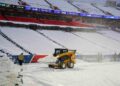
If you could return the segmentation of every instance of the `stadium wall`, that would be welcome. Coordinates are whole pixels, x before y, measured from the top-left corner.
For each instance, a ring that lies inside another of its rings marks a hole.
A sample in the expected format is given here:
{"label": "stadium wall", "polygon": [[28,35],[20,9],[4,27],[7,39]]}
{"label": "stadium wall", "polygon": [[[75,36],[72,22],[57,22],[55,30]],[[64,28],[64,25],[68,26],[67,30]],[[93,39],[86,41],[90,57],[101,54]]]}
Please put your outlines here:
{"label": "stadium wall", "polygon": [[[24,55],[24,63],[37,63],[39,59],[45,58],[47,55]],[[12,55],[12,61],[13,59],[14,63],[18,63],[18,60],[17,59],[19,55]]]}
{"label": "stadium wall", "polygon": [[13,21],[26,22],[36,23],[43,24],[57,25],[61,25],[72,26],[85,27],[94,27],[91,25],[85,24],[78,22],[75,21],[67,22],[60,20],[55,20],[41,19],[31,18],[21,17],[7,16],[5,16],[5,19],[1,14],[0,16],[0,20],[4,20]]}

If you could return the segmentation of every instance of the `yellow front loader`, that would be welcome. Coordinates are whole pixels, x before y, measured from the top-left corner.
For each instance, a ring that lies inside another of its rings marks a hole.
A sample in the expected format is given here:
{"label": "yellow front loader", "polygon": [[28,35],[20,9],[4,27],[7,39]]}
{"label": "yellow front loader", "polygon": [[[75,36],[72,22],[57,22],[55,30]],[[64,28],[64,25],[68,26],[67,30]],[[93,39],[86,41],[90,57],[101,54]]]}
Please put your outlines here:
{"label": "yellow front loader", "polygon": [[76,50],[70,50],[66,49],[56,48],[54,53],[53,56],[57,58],[57,60],[55,64],[51,64],[47,65],[50,67],[48,68],[54,68],[59,69],[57,68],[61,69],[65,69],[66,67],[70,68],[74,68],[74,64],[76,63],[76,54],[75,56]]}

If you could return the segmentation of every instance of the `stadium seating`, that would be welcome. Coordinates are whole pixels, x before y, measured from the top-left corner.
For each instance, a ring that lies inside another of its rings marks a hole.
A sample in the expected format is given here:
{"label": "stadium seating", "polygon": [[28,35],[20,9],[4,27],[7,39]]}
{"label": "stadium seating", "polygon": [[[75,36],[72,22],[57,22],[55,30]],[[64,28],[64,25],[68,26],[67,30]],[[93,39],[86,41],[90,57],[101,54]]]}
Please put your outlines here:
{"label": "stadium seating", "polygon": [[118,10],[115,8],[102,5],[97,5],[98,8],[102,9],[102,10],[110,13],[115,16],[120,16],[120,10]]}
{"label": "stadium seating", "polygon": [[90,14],[94,14],[105,15],[103,12],[96,8],[91,5],[91,3],[83,3],[77,2],[73,2],[73,4],[80,8],[81,9],[82,9],[86,11]]}
{"label": "stadium seating", "polygon": [[[81,54],[96,54],[100,53],[105,54],[110,54],[119,53],[120,47],[120,43],[119,33],[117,33],[113,31],[107,30],[109,31],[88,32],[72,32],[72,33],[61,31],[43,30],[37,30],[41,33],[40,34],[37,32],[32,30],[21,28],[9,28],[4,27],[0,28],[2,31],[3,32],[13,40],[26,49],[30,51],[34,54],[34,53],[40,55],[40,54],[44,55],[48,55],[54,52],[54,48],[60,48],[64,46],[64,47],[71,49],[77,49],[77,52]],[[2,41],[1,48],[4,49],[2,48],[6,49],[12,53],[14,53],[14,54],[22,52],[22,51],[12,44],[6,40],[2,37],[0,38]],[[12,48],[9,46],[13,46]],[[16,51],[18,52],[13,52]],[[61,46],[62,44],[63,46]]]}
{"label": "stadium seating", "polygon": [[[41,32],[52,39],[53,39],[53,41],[48,39],[49,38],[44,37],[44,35],[39,34],[36,32],[32,30],[27,30],[22,28],[18,29],[19,28],[15,28],[9,29],[11,28],[6,28],[2,27],[1,30],[13,40],[20,45],[31,52],[34,53],[41,54],[39,53],[45,54],[49,54],[53,52],[54,48],[58,47],[62,47],[61,46],[55,43],[56,42],[63,45],[67,47],[68,48],[72,48],[76,49],[80,52],[84,54],[87,54],[92,53],[92,54],[100,52],[107,53],[112,53],[116,51],[117,51],[118,53],[119,49],[115,49],[120,45],[114,40],[110,39],[110,40],[105,37],[104,37],[97,33],[88,34],[84,33],[67,33],[59,31],[39,31]],[[16,21],[21,22],[25,22],[41,24],[60,25],[73,26],[88,27],[93,25],[82,24],[84,23],[73,21],[68,21],[48,19],[42,18],[44,19],[33,17],[20,17],[8,15],[6,15],[4,16],[1,12],[0,19],[1,20]],[[64,0],[46,0],[54,6],[59,7],[57,8],[63,11],[70,11],[79,12],[77,9],[66,1]],[[104,13],[98,9],[94,7],[89,3],[72,3],[75,5],[87,11],[88,13],[95,14],[95,13],[103,15]],[[34,0],[21,0],[27,3],[29,5],[35,7],[41,8],[47,7],[46,9],[52,9],[48,6],[50,5],[44,0],[36,0],[34,3]],[[118,9],[117,11],[115,8],[105,7],[102,5],[97,5],[100,9],[111,12],[112,12],[113,15],[115,14],[116,15],[120,14]],[[9,1],[12,2],[9,4],[19,4],[18,1],[13,0]],[[1,35],[0,39],[6,42],[7,43],[8,41],[2,38],[2,36]],[[21,51],[22,50],[17,50],[17,47],[13,45],[18,52],[16,53],[20,53]],[[5,48],[6,49],[5,45],[1,44],[1,49]],[[8,48],[9,51],[13,53],[14,49],[12,52],[11,48]],[[10,3],[6,1],[7,0],[3,1],[0,2]],[[110,46],[104,46],[108,44]],[[112,11],[111,10],[109,11],[109,9],[112,9]],[[88,50],[89,47],[91,50]],[[103,8],[105,8],[106,9],[101,9]],[[55,35],[55,36],[52,35],[56,34]],[[87,46],[88,46],[87,49],[86,46]],[[12,33],[15,32],[17,33]],[[67,42],[65,41],[68,40]],[[72,42],[70,41],[73,40]],[[11,45],[6,45],[9,46]],[[64,6],[63,4],[64,2]],[[62,37],[61,35],[62,33]],[[54,40],[55,42],[53,42]],[[39,47],[40,45],[40,49]],[[26,34],[27,33],[29,34]],[[92,38],[89,38],[90,37]],[[22,39],[23,38],[25,39]],[[106,40],[108,41],[105,41]],[[111,43],[108,43],[109,42]],[[111,44],[112,43],[114,44]],[[85,46],[84,45],[85,43]],[[33,45],[35,46],[32,46]]]}
{"label": "stadium seating", "polygon": [[26,2],[31,6],[34,7],[47,9],[51,9],[49,5],[50,4],[48,4],[43,0],[22,0]]}
{"label": "stadium seating", "polygon": [[[19,0],[0,0],[0,2],[4,3],[17,5],[23,5],[21,4],[20,4],[20,1],[22,2],[21,3],[23,2],[27,4],[25,5],[31,5],[29,6],[34,7],[46,9],[54,9],[54,7],[55,7],[63,11],[74,12],[81,12],[79,11],[78,10],[78,9],[70,4],[65,0],[47,0],[48,2],[48,3],[44,0],[34,0],[36,1],[32,0],[22,0],[19,1]],[[120,12],[120,10],[117,9],[113,7],[106,7],[105,4],[105,0],[100,0],[98,4],[98,1],[94,0],[92,0],[89,2],[86,0],[81,0],[81,2],[74,1],[73,4],[79,8],[91,14],[92,14],[107,15],[105,14],[109,15],[106,13],[109,13],[115,16],[119,16]],[[99,8],[97,8],[94,7],[90,4],[92,3],[94,3],[92,2],[97,3],[96,6],[97,7]],[[64,6],[63,4],[64,2]]]}
{"label": "stadium seating", "polygon": [[48,0],[52,5],[57,7],[61,10],[63,11],[76,12],[81,12],[77,10],[78,9],[68,3],[67,1],[63,0]]}
{"label": "stadium seating", "polygon": [[[87,40],[91,41],[92,42],[96,45],[100,46],[109,51],[106,52],[106,53],[111,54],[115,52],[119,53],[120,47],[119,49],[120,45],[119,41],[120,43],[120,41],[115,40],[117,39],[120,40],[120,38],[119,38],[116,36],[120,34],[110,30],[106,31],[103,30],[103,33],[105,34],[98,33],[100,32],[96,33],[90,33],[84,32],[86,33],[80,32],[78,32],[74,33],[81,37],[86,39]],[[114,37],[109,37],[109,36],[113,36]],[[107,33],[104,33],[105,32]]]}
{"label": "stadium seating", "polygon": [[54,48],[59,47],[61,47],[46,39],[46,38],[34,31],[20,28],[1,28],[2,31],[9,36],[9,37],[22,46],[26,49],[30,51],[34,54],[42,54],[43,56],[43,54],[47,55],[51,53],[53,53],[54,49]]}
{"label": "stadium seating", "polygon": [[0,0],[0,2],[9,4],[18,5],[19,5],[18,2],[18,0]]}
{"label": "stadium seating", "polygon": [[98,33],[91,32],[89,33],[85,32],[87,33],[81,32],[75,32],[74,34],[68,33],[70,32],[54,31],[39,31],[42,32],[59,43],[62,44],[68,48],[73,49],[77,49],[77,53],[78,52],[82,54],[94,54],[99,52],[99,53],[101,52],[103,54],[111,54],[115,52],[115,51],[118,52],[119,52],[120,48],[118,48],[118,46],[120,47],[120,46],[119,42],[116,41],[110,38],[107,38],[102,35],[101,35]]}
{"label": "stadium seating", "polygon": [[116,32],[111,30],[107,30],[105,31],[100,31],[101,34],[107,37],[115,40],[119,42],[120,42],[120,37],[119,39],[120,35],[118,32]]}
{"label": "stadium seating", "polygon": [[[3,49],[7,51],[12,54],[16,54],[14,55],[18,54],[17,55],[21,53],[22,51],[23,53],[23,51],[10,42],[0,35],[0,49]],[[1,26],[0,28],[2,28]]]}

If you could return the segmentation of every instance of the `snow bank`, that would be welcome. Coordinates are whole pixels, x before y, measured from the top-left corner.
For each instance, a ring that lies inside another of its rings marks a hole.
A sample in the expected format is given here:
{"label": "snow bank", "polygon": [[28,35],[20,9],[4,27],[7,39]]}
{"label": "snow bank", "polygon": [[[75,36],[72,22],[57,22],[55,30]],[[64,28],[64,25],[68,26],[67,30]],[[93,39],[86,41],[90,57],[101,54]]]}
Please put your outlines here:
{"label": "snow bank", "polygon": [[1,56],[0,59],[0,86],[14,86],[16,84],[17,80],[17,71],[18,71],[16,67],[10,59],[6,56]]}

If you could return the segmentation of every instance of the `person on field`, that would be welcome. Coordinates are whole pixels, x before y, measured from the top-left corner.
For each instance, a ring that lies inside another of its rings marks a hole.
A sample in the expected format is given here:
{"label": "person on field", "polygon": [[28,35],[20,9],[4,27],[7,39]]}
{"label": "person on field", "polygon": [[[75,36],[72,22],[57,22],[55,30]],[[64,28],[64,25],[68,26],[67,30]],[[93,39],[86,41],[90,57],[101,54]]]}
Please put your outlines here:
{"label": "person on field", "polygon": [[22,52],[18,57],[18,61],[20,66],[22,66],[22,65],[24,61],[24,56]]}

